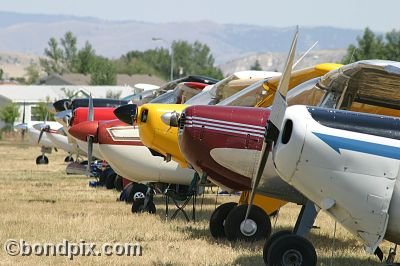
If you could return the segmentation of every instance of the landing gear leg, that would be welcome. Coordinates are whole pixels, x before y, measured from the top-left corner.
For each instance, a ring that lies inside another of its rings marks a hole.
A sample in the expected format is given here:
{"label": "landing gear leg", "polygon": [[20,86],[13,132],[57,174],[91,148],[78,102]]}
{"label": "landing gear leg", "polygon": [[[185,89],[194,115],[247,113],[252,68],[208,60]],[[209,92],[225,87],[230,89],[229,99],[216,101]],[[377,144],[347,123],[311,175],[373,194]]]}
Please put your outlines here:
{"label": "landing gear leg", "polygon": [[307,239],[305,237],[310,231],[314,223],[316,217],[318,213],[315,208],[314,203],[308,201],[302,208],[293,231],[292,233],[285,231],[275,233],[268,239],[264,246],[263,255],[264,262],[268,265],[316,265],[317,261],[317,256],[314,248],[311,242]]}

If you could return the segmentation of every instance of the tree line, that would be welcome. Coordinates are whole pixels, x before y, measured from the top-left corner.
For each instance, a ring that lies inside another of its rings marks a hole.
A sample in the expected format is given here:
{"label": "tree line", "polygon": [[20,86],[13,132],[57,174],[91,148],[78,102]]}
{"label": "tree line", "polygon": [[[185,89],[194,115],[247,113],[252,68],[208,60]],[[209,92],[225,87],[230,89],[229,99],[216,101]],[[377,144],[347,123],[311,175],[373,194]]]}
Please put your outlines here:
{"label": "tree line", "polygon": [[[116,74],[146,74],[158,76],[166,80],[169,79],[171,63],[171,54],[173,54],[174,65],[173,76],[175,78],[190,74],[205,75],[219,79],[223,77],[222,71],[218,68],[214,66],[215,62],[214,58],[208,46],[197,41],[192,44],[186,41],[174,41],[171,46],[172,52],[163,48],[158,48],[145,51],[138,51],[134,50],[128,52],[117,59],[110,59],[97,55],[91,44],[87,40],[84,46],[79,51],[77,47],[77,39],[72,32],[67,32],[59,41],[53,37],[48,41],[48,45],[44,51],[46,58],[40,59],[40,67],[48,74],[79,73],[91,75],[91,85],[116,85]],[[30,82],[38,78],[38,71],[34,69],[27,69]]]}

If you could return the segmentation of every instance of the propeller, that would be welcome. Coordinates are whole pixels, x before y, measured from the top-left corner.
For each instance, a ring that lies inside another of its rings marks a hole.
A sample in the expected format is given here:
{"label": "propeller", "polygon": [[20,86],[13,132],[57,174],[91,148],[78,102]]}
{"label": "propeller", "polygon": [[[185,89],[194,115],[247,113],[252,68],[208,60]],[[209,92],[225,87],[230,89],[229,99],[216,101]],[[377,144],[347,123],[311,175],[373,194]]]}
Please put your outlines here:
{"label": "propeller", "polygon": [[272,108],[266,127],[265,140],[262,147],[260,159],[258,163],[258,168],[255,176],[252,180],[252,188],[249,202],[245,217],[245,225],[249,215],[254,201],[255,191],[258,186],[270,152],[274,144],[277,140],[279,136],[281,127],[282,129],[283,120],[287,106],[286,97],[288,91],[291,74],[297,42],[298,36],[298,27],[297,27],[290,49],[282,76],[278,86],[278,90],[273,101]]}
{"label": "propeller", "polygon": [[39,144],[42,138],[43,134],[45,131],[48,132],[50,128],[50,127],[48,124],[47,126],[48,112],[46,112],[45,119],[44,118],[44,123],[42,124],[39,136],[38,141],[37,143]]}
{"label": "propeller", "polygon": [[[22,120],[22,124],[25,125],[25,121],[26,109],[26,104],[24,100],[23,107],[23,113]],[[26,128],[23,128],[21,132],[21,137],[23,141],[24,139]]]}
{"label": "propeller", "polygon": [[93,149],[93,136],[87,136],[88,149],[87,154],[88,162],[86,171],[86,175],[89,176],[90,176],[90,168],[92,163]]}
{"label": "propeller", "polygon": [[[88,149],[87,154],[88,162],[86,170],[86,175],[89,176],[90,176],[91,171],[90,170],[93,158],[93,144],[94,136],[90,135],[87,136],[87,141]],[[87,121],[94,121],[94,114],[93,99],[91,94],[89,94],[88,113]]]}

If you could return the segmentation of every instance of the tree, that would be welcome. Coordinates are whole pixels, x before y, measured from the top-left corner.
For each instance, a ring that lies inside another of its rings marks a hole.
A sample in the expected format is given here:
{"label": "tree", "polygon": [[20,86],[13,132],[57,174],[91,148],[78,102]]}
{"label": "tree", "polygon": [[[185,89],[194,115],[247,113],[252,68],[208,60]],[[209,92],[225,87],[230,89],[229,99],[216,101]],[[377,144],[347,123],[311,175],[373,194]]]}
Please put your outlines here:
{"label": "tree", "polygon": [[39,67],[37,64],[33,63],[32,63],[27,67],[26,66],[25,70],[27,74],[27,78],[26,83],[29,84],[37,84],[39,80],[40,76]]}
{"label": "tree", "polygon": [[48,74],[54,73],[61,74],[65,71],[64,62],[64,54],[62,49],[60,48],[56,39],[52,37],[48,42],[48,48],[45,48],[45,54],[48,58],[49,59],[41,58],[40,60],[40,64]]}
{"label": "tree", "polygon": [[385,44],[383,54],[384,52],[384,58],[390,60],[396,61],[400,61],[400,31],[392,30],[392,31],[385,34]]}
{"label": "tree", "polygon": [[48,97],[45,102],[39,102],[38,105],[33,108],[32,109],[32,116],[34,116],[37,120],[42,121],[46,120],[47,117],[47,121],[53,121],[54,119],[54,114],[48,112],[48,106],[50,102],[50,100]]}
{"label": "tree", "polygon": [[368,27],[364,31],[363,37],[357,37],[357,46],[351,44],[347,49],[347,53],[343,59],[342,62],[345,64],[361,60],[370,59],[385,59],[385,55],[384,50],[385,49],[384,44],[382,40],[382,36],[378,35],[377,37]]}
{"label": "tree", "polygon": [[91,79],[90,84],[93,85],[116,85],[116,70],[114,66],[108,59],[101,57],[97,57],[94,61],[91,70]]}
{"label": "tree", "polygon": [[4,80],[3,79],[4,72],[2,68],[0,68],[0,80]]}
{"label": "tree", "polygon": [[12,102],[11,102],[6,105],[0,110],[0,119],[5,122],[4,130],[9,131],[13,128],[14,123],[19,116],[19,109],[18,105]]}
{"label": "tree", "polygon": [[[182,75],[188,75],[193,74],[204,75],[216,78],[223,78],[222,70],[214,66],[215,61],[208,46],[199,42],[191,44],[185,41],[173,41],[172,46],[174,63],[173,76],[177,78]],[[157,75],[165,79],[169,79],[171,68],[171,55],[168,49],[162,48],[157,48],[143,52],[139,51],[131,51],[114,62],[115,67],[119,73],[134,74],[139,73]]]}
{"label": "tree", "polygon": [[262,69],[258,59],[257,58],[253,65],[251,65],[250,70],[252,70],[261,71]]}
{"label": "tree", "polygon": [[122,92],[121,90],[117,91],[108,90],[106,93],[106,97],[104,98],[116,99],[120,99]]}
{"label": "tree", "polygon": [[71,72],[75,72],[78,67],[79,61],[78,63],[77,48],[77,39],[73,34],[71,31],[69,31],[65,33],[64,38],[60,38],[61,44],[64,49],[63,53],[64,57],[63,56],[65,66],[67,70]]}
{"label": "tree", "polygon": [[86,40],[85,46],[80,50],[79,51],[77,55],[77,69],[76,69],[78,73],[86,74],[90,73],[91,69],[92,66],[95,60],[95,50],[93,49],[91,44],[87,41]]}

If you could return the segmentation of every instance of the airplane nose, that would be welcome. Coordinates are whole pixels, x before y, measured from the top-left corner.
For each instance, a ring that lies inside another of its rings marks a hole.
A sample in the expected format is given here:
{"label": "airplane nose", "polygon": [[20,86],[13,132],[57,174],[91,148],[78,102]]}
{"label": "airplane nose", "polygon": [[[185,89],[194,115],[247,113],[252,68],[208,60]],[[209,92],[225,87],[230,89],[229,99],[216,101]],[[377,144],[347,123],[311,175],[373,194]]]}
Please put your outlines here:
{"label": "airplane nose", "polygon": [[94,142],[98,142],[98,125],[99,125],[98,121],[87,121],[83,122],[73,126],[69,129],[69,133],[74,137],[83,141],[87,141],[87,136],[93,136],[94,138]]}
{"label": "airplane nose", "polygon": [[18,130],[27,130],[27,124],[25,123],[20,123],[22,124],[15,125],[14,128]]}
{"label": "airplane nose", "polygon": [[127,105],[123,105],[115,109],[114,112],[115,116],[120,120],[128,124],[133,125],[135,119],[137,114],[137,105],[135,104],[125,104]]}
{"label": "airplane nose", "polygon": [[63,100],[59,100],[53,103],[53,107],[55,110],[55,112],[60,112],[66,110],[66,103],[68,103],[71,101],[68,99],[61,99]]}
{"label": "airplane nose", "polygon": [[33,127],[34,128],[39,131],[41,131],[45,126],[45,124],[43,123],[37,123],[39,124],[34,124]]}

